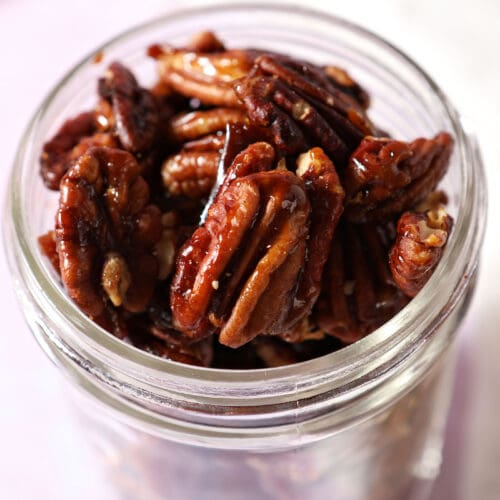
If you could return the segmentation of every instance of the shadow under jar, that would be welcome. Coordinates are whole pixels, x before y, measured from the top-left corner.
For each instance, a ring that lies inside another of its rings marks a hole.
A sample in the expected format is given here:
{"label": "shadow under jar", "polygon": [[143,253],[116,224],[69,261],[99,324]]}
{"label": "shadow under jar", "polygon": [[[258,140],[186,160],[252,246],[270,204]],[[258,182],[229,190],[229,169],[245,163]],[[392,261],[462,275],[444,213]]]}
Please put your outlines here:
{"label": "shadow under jar", "polygon": [[[232,5],[177,12],[127,32],[95,51],[103,54],[102,64],[93,63],[94,53],[73,69],[51,93],[34,117],[22,141],[11,176],[5,238],[10,265],[28,323],[43,349],[69,380],[70,392],[89,441],[96,444],[108,477],[120,498],[225,499],[280,499],[387,500],[409,498],[411,492],[423,492],[439,470],[442,439],[453,377],[453,342],[468,305],[476,271],[485,218],[485,181],[477,145],[442,92],[414,62],[389,44],[369,32],[331,16],[300,9],[277,6]],[[68,117],[93,105],[96,81],[110,61],[119,60],[132,68],[143,85],[154,83],[154,63],[144,55],[147,45],[163,41],[181,46],[194,33],[210,27],[230,46],[264,48],[346,68],[372,95],[371,118],[392,135],[407,140],[447,130],[457,142],[448,173],[442,184],[450,199],[449,210],[456,222],[441,262],[424,288],[399,314],[369,336],[332,354],[286,367],[243,371],[197,368],[154,357],[111,336],[83,315],[66,295],[50,267],[38,250],[37,239],[52,222],[58,195],[46,190],[36,174],[41,146]]]}

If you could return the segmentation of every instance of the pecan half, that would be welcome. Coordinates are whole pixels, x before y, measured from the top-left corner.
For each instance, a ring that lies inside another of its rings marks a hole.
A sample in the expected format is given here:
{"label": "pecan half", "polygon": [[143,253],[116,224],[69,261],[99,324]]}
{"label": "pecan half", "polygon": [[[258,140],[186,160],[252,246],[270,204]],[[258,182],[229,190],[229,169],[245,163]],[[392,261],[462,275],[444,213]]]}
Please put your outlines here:
{"label": "pecan half", "polygon": [[401,290],[409,297],[414,297],[423,287],[430,277],[441,258],[443,250],[452,227],[453,220],[446,212],[443,206],[436,209],[429,210],[425,213],[409,212],[404,213],[397,222],[397,239],[390,253],[390,268],[395,281]]}
{"label": "pecan half", "polygon": [[152,252],[153,247],[160,237],[160,213],[157,207],[148,204],[149,190],[147,185],[139,174],[139,166],[133,156],[125,151],[109,148],[91,148],[74,163],[61,181],[59,207],[56,218],[56,239],[62,280],[70,296],[87,315],[97,317],[103,314],[108,299],[132,312],[140,311],[145,308],[152,294],[158,271],[158,263]]}
{"label": "pecan half", "polygon": [[183,113],[173,117],[170,123],[170,128],[169,139],[174,143],[181,143],[194,140],[210,134],[225,131],[227,124],[240,125],[245,124],[248,120],[244,111],[238,109],[224,108],[221,107],[208,110]]}
{"label": "pecan half", "polygon": [[220,151],[198,151],[183,151],[171,156],[163,163],[161,171],[163,184],[169,194],[173,196],[178,196],[183,195],[192,199],[199,199],[208,195],[211,191],[216,179],[218,166],[220,155]]}
{"label": "pecan half", "polygon": [[311,146],[320,146],[337,162],[342,165],[346,162],[350,152],[354,150],[365,134],[376,132],[358,102],[331,84],[322,69],[313,65],[281,56],[261,55],[255,60],[255,69],[245,78],[241,79],[234,83],[235,92],[245,105],[249,117],[254,123],[264,127],[270,127],[274,134],[274,143],[286,155],[303,152]]}
{"label": "pecan half", "polygon": [[307,194],[310,201],[312,210],[306,250],[306,254],[292,305],[284,324],[284,330],[292,329],[299,322],[308,316],[320,293],[322,273],[328,254],[333,234],[343,210],[344,192],[334,167],[330,160],[320,148],[314,148],[298,157],[297,163],[297,174],[304,182]]}
{"label": "pecan half", "polygon": [[44,144],[40,160],[40,172],[43,180],[46,187],[53,190],[58,190],[60,181],[63,176],[69,167],[70,162],[69,157],[74,147],[84,138],[92,135],[96,130],[94,112],[84,112],[71,119],[67,120],[61,127],[54,137]]}
{"label": "pecan half", "polygon": [[157,103],[151,92],[139,86],[138,82],[132,72],[119,62],[114,62],[109,67],[104,77],[99,80],[98,89],[99,94],[105,102],[100,105],[98,115],[98,122],[114,127],[123,147],[129,151],[136,153],[145,151],[152,147],[157,135],[160,119]]}
{"label": "pecan half", "polygon": [[390,220],[405,210],[410,208],[423,199],[434,189],[446,172],[453,147],[453,140],[448,133],[442,132],[432,139],[419,138],[410,143],[383,138],[366,137],[352,155],[344,175],[344,183],[347,195],[346,216],[350,221],[358,223],[373,221],[382,222]]}
{"label": "pecan half", "polygon": [[229,50],[210,53],[202,53],[189,50],[167,49],[153,55],[157,57],[160,76],[168,85],[181,94],[199,99],[205,105],[225,106],[234,108],[241,105],[232,88],[233,81],[246,75],[252,66],[255,56],[255,51],[247,50]]}
{"label": "pecan half", "polygon": [[315,319],[321,329],[347,343],[352,343],[374,330],[396,314],[406,303],[404,296],[395,285],[388,266],[388,256],[390,229],[380,226],[364,225],[360,226],[344,225],[335,232],[329,258],[323,278],[322,290],[315,309]]}
{"label": "pecan half", "polygon": [[[233,180],[223,183],[215,200],[209,210],[205,224],[197,230],[180,251],[171,290],[171,304],[176,327],[193,338],[207,335],[219,329],[219,342],[232,347],[239,347],[262,333],[279,333],[291,305],[294,289],[305,254],[310,206],[301,179],[286,170],[266,171],[273,166],[274,149],[266,143],[257,143],[250,146],[236,157],[225,178]],[[240,177],[232,174],[236,171],[244,175]],[[249,173],[256,168],[261,171]]]}

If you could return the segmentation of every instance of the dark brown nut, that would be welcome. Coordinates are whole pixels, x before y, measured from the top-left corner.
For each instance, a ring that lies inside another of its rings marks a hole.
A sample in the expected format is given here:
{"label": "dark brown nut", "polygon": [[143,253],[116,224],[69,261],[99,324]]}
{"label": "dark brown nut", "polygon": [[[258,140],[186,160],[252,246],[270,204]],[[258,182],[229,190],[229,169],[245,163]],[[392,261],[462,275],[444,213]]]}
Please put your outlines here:
{"label": "dark brown nut", "polygon": [[347,219],[356,223],[360,223],[372,221],[381,222],[392,220],[395,216],[412,207],[425,198],[436,186],[446,172],[453,147],[453,140],[448,133],[442,132],[432,139],[421,138],[409,143],[383,138],[366,137],[352,155],[344,176],[344,183],[347,195],[346,210]]}
{"label": "dark brown nut", "polygon": [[54,270],[60,275],[59,262],[59,257],[57,253],[55,231],[49,231],[38,238],[38,244],[43,255],[45,255],[49,260]]}
{"label": "dark brown nut", "polygon": [[247,77],[239,80],[234,84],[235,92],[244,104],[251,121],[259,126],[271,128],[274,135],[273,142],[283,155],[291,155],[304,152],[312,146],[321,146],[333,160],[343,166],[346,162],[350,153],[354,150],[365,134],[374,132],[363,110],[355,100],[328,83],[327,77],[316,67],[277,56],[262,55],[256,59],[255,68]]}
{"label": "dark brown nut", "polygon": [[252,122],[262,127],[268,127],[273,133],[273,143],[283,155],[292,155],[306,151],[310,144],[307,136],[312,135],[315,142],[321,146],[336,160],[345,160],[349,154],[346,145],[328,125],[324,119],[310,104],[282,82],[271,77],[261,76],[255,76],[239,80],[235,85],[235,92],[245,105],[249,117]]}
{"label": "dark brown nut", "polygon": [[106,106],[101,104],[97,119],[101,125],[107,120],[108,126],[114,126],[121,143],[125,149],[134,153],[143,152],[152,147],[156,139],[160,123],[160,119],[156,101],[151,92],[141,87],[132,73],[120,63],[114,62],[109,67],[104,77],[99,80],[98,90],[101,97],[111,106],[111,110],[107,109],[107,113],[112,112],[111,116],[105,116]]}
{"label": "dark brown nut", "polygon": [[341,68],[336,66],[325,66],[324,71],[331,83],[344,93],[351,96],[366,110],[370,104],[370,96],[348,73],[348,72]]}
{"label": "dark brown nut", "polygon": [[50,189],[54,190],[58,190],[60,181],[67,170],[69,166],[68,157],[73,149],[84,137],[90,136],[96,131],[94,113],[92,112],[84,112],[72,119],[67,120],[52,139],[44,144],[40,160],[41,167],[40,172],[45,185]]}
{"label": "dark brown nut", "polygon": [[204,105],[224,106],[234,108],[241,106],[240,102],[233,90],[232,85],[233,81],[246,75],[252,66],[255,56],[255,51],[245,50],[230,50],[206,54],[185,50],[169,49],[156,55],[158,61],[160,77],[177,92],[191,98],[198,98]]}
{"label": "dark brown nut", "polygon": [[109,148],[91,148],[72,165],[61,181],[59,207],[56,218],[56,237],[62,280],[70,296],[88,316],[95,318],[104,313],[109,298],[115,305],[123,304],[124,309],[133,312],[144,310],[153,291],[158,271],[158,263],[151,250],[159,239],[161,230],[160,213],[157,207],[148,204],[149,192],[147,184],[139,174],[139,166],[133,156],[125,151]]}
{"label": "dark brown nut", "polygon": [[452,219],[447,213],[443,206],[442,206],[436,209],[430,210],[424,213],[406,212],[400,218],[397,225],[397,239],[390,253],[390,266],[394,280],[400,289],[409,297],[414,297],[423,287],[430,277],[441,258],[443,250],[452,227]]}
{"label": "dark brown nut", "polygon": [[355,342],[377,328],[393,316],[406,304],[407,300],[394,284],[388,265],[388,251],[390,243],[388,239],[388,230],[380,226],[365,225],[361,226],[347,225],[337,229],[333,240],[329,258],[323,278],[323,287],[315,309],[315,319],[321,329],[347,343]]}
{"label": "dark brown nut", "polygon": [[[285,83],[302,97],[306,99],[321,112],[332,126],[337,126],[339,134],[350,146],[359,143],[360,137],[374,132],[374,128],[367,116],[363,106],[349,94],[339,89],[338,85],[332,85],[332,78],[326,73],[324,69],[308,62],[294,59],[286,56],[269,54],[259,56],[254,63],[260,71],[279,79]],[[348,118],[346,122],[342,117]]]}
{"label": "dark brown nut", "polygon": [[196,111],[188,113],[183,113],[173,117],[170,123],[169,140],[178,144],[194,140],[219,131],[224,132],[227,124],[240,125],[244,125],[248,120],[244,111],[238,109],[224,108],[220,107],[204,111]]}
{"label": "dark brown nut", "polygon": [[320,292],[323,269],[328,256],[331,240],[343,210],[344,192],[333,164],[321,148],[314,148],[298,157],[297,163],[297,174],[304,182],[308,199],[310,200],[312,213],[308,236],[305,261],[298,282],[292,306],[284,323],[285,330],[293,329],[295,325],[306,318],[311,312]]}
{"label": "dark brown nut", "polygon": [[[272,334],[280,333],[283,321],[290,308],[295,285],[304,259],[310,207],[302,182],[297,176],[285,170],[265,171],[273,166],[274,154],[272,147],[265,143],[255,143],[237,156],[226,176],[231,182],[223,183],[209,211],[205,224],[197,230],[180,251],[171,290],[171,305],[176,327],[191,337],[202,337],[220,329],[219,342],[230,347],[241,346],[261,333]],[[262,172],[248,173],[256,164]],[[244,173],[242,177],[232,177],[234,171]]]}
{"label": "dark brown nut", "polygon": [[220,159],[220,153],[216,151],[183,151],[167,158],[162,167],[161,172],[163,184],[169,194],[173,196],[178,196],[183,195],[193,199],[199,199],[207,196],[210,192],[215,182],[217,175],[218,164]]}
{"label": "dark brown nut", "polygon": [[333,85],[323,69],[303,61],[298,61],[279,55],[261,55],[256,59],[254,68],[247,77],[235,82],[235,92],[244,104],[250,119],[258,125],[271,128],[274,133],[274,142],[285,155],[303,152],[311,146],[320,146],[336,161],[343,167],[350,153],[356,148],[364,135],[376,133],[367,117],[363,108],[356,100]]}

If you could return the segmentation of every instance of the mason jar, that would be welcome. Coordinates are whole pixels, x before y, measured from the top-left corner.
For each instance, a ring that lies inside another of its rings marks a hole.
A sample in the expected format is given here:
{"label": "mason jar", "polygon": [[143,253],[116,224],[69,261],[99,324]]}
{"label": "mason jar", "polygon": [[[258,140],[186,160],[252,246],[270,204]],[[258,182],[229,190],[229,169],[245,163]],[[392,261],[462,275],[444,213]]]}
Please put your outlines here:
{"label": "mason jar", "polygon": [[[468,307],[476,272],[485,223],[486,201],[484,173],[476,141],[442,91],[418,65],[392,45],[364,29],[324,13],[280,5],[237,5],[181,10],[128,31],[95,50],[66,75],[39,108],[24,135],[11,173],[4,239],[14,281],[30,330],[71,387],[68,393],[88,439],[93,445],[118,498],[170,499],[317,500],[383,500],[424,498],[439,468],[454,367],[457,332]],[[182,46],[193,33],[210,28],[230,46],[265,48],[345,68],[372,94],[371,119],[395,137],[408,140],[446,130],[454,136],[455,147],[448,173],[441,184],[449,196],[449,210],[456,222],[439,266],[421,292],[397,315],[374,332],[354,344],[316,359],[281,368],[246,370],[228,370],[194,367],[151,356],[115,338],[88,319],[69,299],[50,265],[38,250],[37,237],[52,226],[58,195],[45,189],[38,173],[38,160],[43,143],[56,132],[65,119],[95,105],[96,80],[112,60],[120,60],[131,67],[145,86],[155,81],[154,62],[145,55],[146,46],[160,41]],[[103,61],[96,65],[96,53]]]}

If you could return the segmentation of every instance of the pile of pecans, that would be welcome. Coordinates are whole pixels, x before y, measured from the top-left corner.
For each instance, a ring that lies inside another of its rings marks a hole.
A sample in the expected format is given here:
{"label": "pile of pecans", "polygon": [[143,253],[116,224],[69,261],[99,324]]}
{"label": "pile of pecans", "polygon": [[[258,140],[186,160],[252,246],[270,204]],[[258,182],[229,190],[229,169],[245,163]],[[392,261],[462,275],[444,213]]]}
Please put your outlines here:
{"label": "pile of pecans", "polygon": [[47,188],[60,191],[55,229],[39,238],[40,246],[59,274],[69,296],[87,316],[117,337],[161,357],[201,366],[238,369],[282,366],[323,355],[362,338],[395,315],[424,286],[439,261],[453,222],[445,210],[446,194],[435,189],[447,169],[454,142],[445,131],[432,138],[407,142],[391,139],[368,118],[369,96],[341,67],[321,66],[281,54],[250,49],[227,49],[215,35],[205,31],[181,49],[156,45],[147,50],[158,66],[159,81],[151,90],[141,87],[130,70],[117,61],[111,64],[97,85],[98,99],[95,108],[66,121],[54,137],[45,144],[41,155],[41,175]]}

